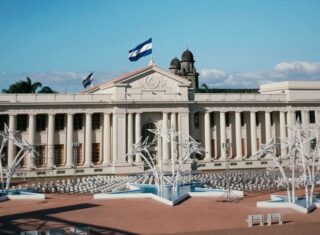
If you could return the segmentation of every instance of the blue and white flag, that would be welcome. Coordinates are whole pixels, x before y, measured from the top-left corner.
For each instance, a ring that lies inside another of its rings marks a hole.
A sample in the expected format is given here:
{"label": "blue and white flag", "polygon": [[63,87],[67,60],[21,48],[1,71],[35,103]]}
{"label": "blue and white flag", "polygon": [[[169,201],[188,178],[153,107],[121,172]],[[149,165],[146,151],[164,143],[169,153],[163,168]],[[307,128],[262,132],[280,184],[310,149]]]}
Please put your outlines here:
{"label": "blue and white flag", "polygon": [[144,56],[146,56],[152,54],[152,38],[151,38],[146,41],[140,44],[133,49],[129,51],[129,55],[128,57],[130,61],[136,61],[140,58]]}
{"label": "blue and white flag", "polygon": [[91,84],[92,84],[93,80],[93,73],[90,73],[82,82],[83,87],[85,88]]}

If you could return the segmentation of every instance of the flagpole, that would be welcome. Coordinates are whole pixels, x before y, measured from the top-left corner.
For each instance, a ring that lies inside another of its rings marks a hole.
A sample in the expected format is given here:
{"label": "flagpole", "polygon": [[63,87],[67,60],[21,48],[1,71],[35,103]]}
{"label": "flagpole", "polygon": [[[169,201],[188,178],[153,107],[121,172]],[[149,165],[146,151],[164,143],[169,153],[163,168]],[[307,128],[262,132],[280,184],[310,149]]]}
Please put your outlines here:
{"label": "flagpole", "polygon": [[[152,44],[152,49],[151,56],[151,60],[150,60],[148,65],[154,65],[155,63],[154,64],[153,53],[153,41]],[[152,37],[151,36],[151,38],[152,38]]]}

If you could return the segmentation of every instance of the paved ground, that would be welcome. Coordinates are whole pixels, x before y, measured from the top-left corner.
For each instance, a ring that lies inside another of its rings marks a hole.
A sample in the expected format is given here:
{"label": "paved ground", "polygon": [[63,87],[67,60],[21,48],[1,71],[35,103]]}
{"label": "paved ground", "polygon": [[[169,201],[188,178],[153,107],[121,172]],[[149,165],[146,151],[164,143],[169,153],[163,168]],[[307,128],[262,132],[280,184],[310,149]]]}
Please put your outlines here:
{"label": "paved ground", "polygon": [[[320,208],[307,215],[302,214],[290,209],[262,209],[256,208],[256,201],[269,199],[269,194],[251,195],[236,203],[228,203],[218,202],[212,198],[190,198],[179,205],[171,207],[150,199],[129,199],[107,200],[93,200],[91,195],[67,195],[49,194],[47,199],[43,202],[31,201],[6,201],[0,203],[0,234],[17,234],[17,231],[26,230],[46,230],[53,227],[63,227],[67,230],[72,226],[91,226],[96,234],[168,234],[172,233],[189,234],[257,234],[261,235],[266,234],[320,234]],[[284,213],[285,224],[260,227],[248,228],[245,220],[249,214],[269,213],[270,212],[280,212]]]}

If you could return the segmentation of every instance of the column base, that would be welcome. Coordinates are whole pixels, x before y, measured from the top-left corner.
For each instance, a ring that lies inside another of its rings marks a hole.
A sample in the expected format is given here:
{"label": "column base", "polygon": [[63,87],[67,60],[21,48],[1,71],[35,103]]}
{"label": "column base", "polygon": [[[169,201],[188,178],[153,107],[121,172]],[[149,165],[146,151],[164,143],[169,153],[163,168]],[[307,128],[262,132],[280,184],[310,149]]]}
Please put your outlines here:
{"label": "column base", "polygon": [[73,164],[66,164],[62,167],[67,168],[74,168],[76,166]]}
{"label": "column base", "polygon": [[237,156],[233,159],[236,160],[243,160],[243,156]]}

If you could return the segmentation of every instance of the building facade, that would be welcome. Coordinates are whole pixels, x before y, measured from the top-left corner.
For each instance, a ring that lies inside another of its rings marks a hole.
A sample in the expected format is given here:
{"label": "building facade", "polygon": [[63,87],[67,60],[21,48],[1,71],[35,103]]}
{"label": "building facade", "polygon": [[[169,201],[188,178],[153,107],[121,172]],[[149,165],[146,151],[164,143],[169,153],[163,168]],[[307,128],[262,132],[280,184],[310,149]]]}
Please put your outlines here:
{"label": "building facade", "polygon": [[[320,81],[291,81],[262,85],[259,91],[250,93],[239,90],[235,92],[226,92],[198,93],[198,74],[195,69],[193,55],[188,50],[183,53],[181,61],[176,58],[171,61],[169,70],[162,69],[153,64],[88,89],[78,94],[0,94],[0,131],[6,122],[11,131],[17,131],[17,136],[34,145],[40,155],[37,159],[27,158],[21,165],[21,171],[26,176],[60,176],[78,174],[115,174],[143,172],[144,168],[142,160],[137,156],[128,159],[127,155],[136,141],[149,135],[148,129],[158,126],[162,128],[172,128],[178,131],[180,142],[189,134],[195,139],[201,142],[207,153],[203,156],[197,156],[203,170],[225,169],[226,160],[230,158],[230,168],[264,168],[272,165],[270,158],[259,160],[253,156],[261,146],[275,136],[280,144],[279,139],[284,139],[291,135],[287,125],[292,126],[298,118],[304,124],[314,126],[320,123]],[[154,147],[154,154],[161,153],[165,161],[169,161],[172,152],[178,159],[185,151],[174,143],[163,143]],[[4,150],[3,165],[10,166],[18,150],[10,141]],[[285,148],[278,148],[277,154],[285,164],[287,151]],[[227,142],[230,146],[227,150],[223,147]]]}

